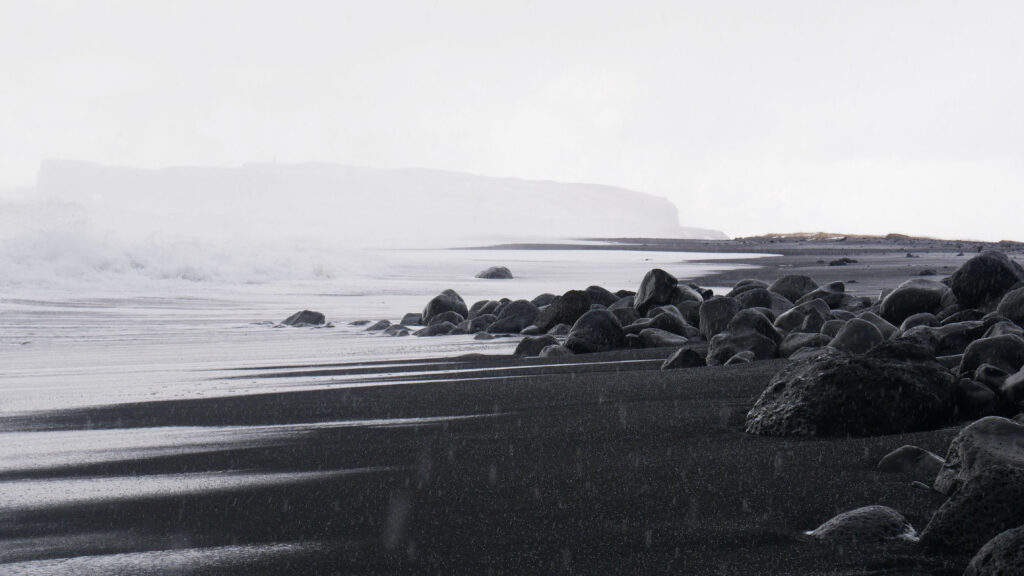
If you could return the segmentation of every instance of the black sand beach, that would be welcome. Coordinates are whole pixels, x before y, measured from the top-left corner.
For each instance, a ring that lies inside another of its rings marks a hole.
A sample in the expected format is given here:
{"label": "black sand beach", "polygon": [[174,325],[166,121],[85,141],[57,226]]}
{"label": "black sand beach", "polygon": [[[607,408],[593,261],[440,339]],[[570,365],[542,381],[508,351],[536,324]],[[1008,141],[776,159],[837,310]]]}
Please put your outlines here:
{"label": "black sand beach", "polygon": [[[113,427],[273,425],[361,421],[358,425],[314,427],[294,436],[220,450],[8,473],[3,480],[41,481],[71,477],[143,476],[157,474],[314,473],[256,487],[220,488],[173,495],[79,502],[72,506],[2,510],[0,573],[264,574],[573,574],[961,574],[968,558],[943,555],[904,544],[833,546],[810,542],[801,535],[838,513],[869,504],[884,504],[902,512],[919,531],[945,497],[911,485],[911,478],[877,471],[880,457],[906,443],[942,454],[959,428],[866,438],[796,439],[754,436],[743,433],[744,415],[786,359],[744,365],[660,371],[671,348],[579,355],[570,359],[448,358],[388,367],[331,365],[251,368],[251,378],[360,375],[358,387],[191,400],[151,402],[8,418],[0,423],[7,430],[94,430]],[[930,267],[944,277],[977,251],[977,244],[910,240],[762,241],[641,241],[643,249],[720,252],[771,252],[782,257],[752,261],[763,269],[690,279],[709,286],[731,285],[741,275],[767,280],[789,273],[809,274],[820,282],[857,280],[848,290],[873,297]],[[178,555],[161,565],[157,555],[134,557],[123,553],[206,549],[284,543],[268,553]],[[859,261],[845,266],[826,265],[842,255]],[[1020,244],[1000,249],[1019,257]]]}

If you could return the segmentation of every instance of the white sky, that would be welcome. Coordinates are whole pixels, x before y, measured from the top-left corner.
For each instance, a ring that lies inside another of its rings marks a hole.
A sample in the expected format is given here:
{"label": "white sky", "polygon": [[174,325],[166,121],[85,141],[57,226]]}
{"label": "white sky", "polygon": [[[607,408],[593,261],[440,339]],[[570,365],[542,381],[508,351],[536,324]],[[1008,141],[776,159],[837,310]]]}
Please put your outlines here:
{"label": "white sky", "polygon": [[1024,240],[1024,33],[1024,2],[884,1],[804,2],[390,1],[0,1],[0,187],[31,185],[42,158],[70,158],[123,166],[228,165],[257,161],[299,162],[312,160],[381,167],[421,166],[495,175],[615,184],[668,197],[679,206],[682,224],[720,228],[731,235],[802,230],[879,233],[894,231],[952,237]]}

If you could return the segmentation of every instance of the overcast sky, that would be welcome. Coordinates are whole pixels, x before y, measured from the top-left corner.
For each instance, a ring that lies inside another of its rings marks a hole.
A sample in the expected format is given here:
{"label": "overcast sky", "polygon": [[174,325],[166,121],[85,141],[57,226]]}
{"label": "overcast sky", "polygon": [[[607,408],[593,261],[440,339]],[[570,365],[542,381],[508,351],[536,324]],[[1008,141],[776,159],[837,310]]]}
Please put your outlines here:
{"label": "overcast sky", "polygon": [[682,224],[720,228],[731,235],[802,230],[878,233],[893,231],[955,237],[1024,239],[1024,33],[1024,2],[820,2],[787,2],[407,1],[0,1],[0,187],[30,185],[42,158],[66,158],[137,167],[317,161],[380,167],[430,167],[490,175],[614,184],[668,197],[678,205]]}

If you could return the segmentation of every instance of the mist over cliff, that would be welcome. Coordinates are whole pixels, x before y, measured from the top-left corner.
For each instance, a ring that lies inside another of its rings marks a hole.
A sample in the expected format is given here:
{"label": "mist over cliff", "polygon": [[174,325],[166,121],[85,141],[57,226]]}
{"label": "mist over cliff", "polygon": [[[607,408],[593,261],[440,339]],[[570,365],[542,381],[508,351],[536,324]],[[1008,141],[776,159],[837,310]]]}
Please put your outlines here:
{"label": "mist over cliff", "polygon": [[41,166],[36,187],[0,202],[0,282],[30,283],[72,278],[108,281],[113,276],[170,279],[260,282],[279,279],[338,278],[350,273],[369,277],[387,263],[366,251],[383,248],[429,248],[513,241],[536,241],[591,237],[690,237],[725,238],[721,232],[679,227],[676,206],[661,197],[609,186],[495,178],[423,169],[373,169],[324,164],[252,164],[234,168],[185,167],[150,170],[110,167],[72,161],[47,161]]}

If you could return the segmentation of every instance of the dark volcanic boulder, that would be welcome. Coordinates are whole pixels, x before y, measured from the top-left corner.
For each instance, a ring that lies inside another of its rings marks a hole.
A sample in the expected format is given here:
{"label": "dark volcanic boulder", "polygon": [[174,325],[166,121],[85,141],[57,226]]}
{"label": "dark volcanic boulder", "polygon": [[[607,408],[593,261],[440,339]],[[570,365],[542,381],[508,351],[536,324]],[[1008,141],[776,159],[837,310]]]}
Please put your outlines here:
{"label": "dark volcanic boulder", "polygon": [[402,337],[410,335],[410,330],[404,325],[399,324],[397,325],[392,325],[385,329],[383,333],[388,336],[395,337]]}
{"label": "dark volcanic boulder", "polygon": [[745,418],[747,433],[775,436],[863,436],[889,434],[930,429],[947,423],[953,414],[953,392],[958,380],[923,350],[914,346],[885,342],[862,356],[839,351],[794,361],[775,376]]}
{"label": "dark volcanic boulder", "polygon": [[881,333],[884,339],[890,339],[898,330],[898,328],[884,319],[870,311],[866,311],[859,314],[857,317],[862,320],[872,323]]}
{"label": "dark volcanic boulder", "polygon": [[539,309],[529,301],[525,300],[517,300],[506,305],[494,323],[487,327],[487,331],[491,333],[517,333],[534,323],[540,313]]}
{"label": "dark volcanic boulder", "polygon": [[407,326],[412,325],[422,325],[422,313],[406,313],[403,317],[400,323]]}
{"label": "dark volcanic boulder", "polygon": [[1001,252],[986,251],[972,258],[962,265],[950,278],[950,285],[955,296],[961,307],[968,308],[983,306],[1002,297],[1018,282],[1024,281],[1024,268]]}
{"label": "dark volcanic boulder", "polygon": [[1009,374],[1017,372],[1024,364],[1024,339],[1014,335],[1002,335],[988,338],[981,338],[968,345],[964,353],[960,368],[960,374],[964,376],[971,376],[976,368],[983,364],[990,364],[1004,371]]}
{"label": "dark volcanic boulder", "polygon": [[591,305],[590,299],[585,292],[577,290],[571,290],[559,297],[543,310],[538,316],[535,323],[542,332],[546,332],[558,324],[573,324],[590,309]]}
{"label": "dark volcanic boulder", "polygon": [[512,279],[513,277],[512,273],[507,267],[501,266],[490,267],[480,272],[476,275],[476,278],[483,279]]}
{"label": "dark volcanic boulder", "polygon": [[558,324],[548,330],[547,334],[555,336],[567,336],[572,327],[568,324],[563,324]]}
{"label": "dark volcanic boulder", "polygon": [[685,284],[679,284],[673,288],[669,303],[678,307],[685,303],[693,303],[699,306],[704,300],[702,294],[694,288]]}
{"label": "dark volcanic boulder", "polygon": [[502,305],[500,301],[493,300],[491,301],[481,301],[477,302],[470,308],[468,318],[472,319],[484,315],[493,315],[497,316],[497,312]]}
{"label": "dark volcanic boulder", "polygon": [[762,360],[777,357],[778,344],[771,339],[755,331],[732,332],[727,330],[716,335],[711,339],[706,360],[708,365],[722,365],[735,356],[744,352],[752,352],[755,360]]}
{"label": "dark volcanic boulder", "polygon": [[[788,332],[796,330],[804,332],[819,332],[820,328],[828,318],[830,313],[828,305],[822,300],[813,300],[796,306],[777,316],[774,325],[780,330]],[[807,318],[812,315],[821,323],[813,322],[808,323]],[[813,326],[817,323],[816,327]]]}
{"label": "dark volcanic boulder", "polygon": [[465,317],[457,312],[453,311],[447,311],[434,315],[427,323],[428,326],[440,323],[447,322],[457,325],[464,321]]}
{"label": "dark volcanic boulder", "polygon": [[613,313],[623,326],[631,324],[641,318],[634,308],[633,309],[631,304],[629,307],[612,307],[608,310]]}
{"label": "dark volcanic boulder", "polygon": [[972,554],[976,552],[990,540],[1002,532],[1024,525],[1024,469],[1000,466],[984,469],[968,481],[937,510],[921,534],[921,543],[936,549]]}
{"label": "dark volcanic boulder", "polygon": [[323,313],[307,310],[303,310],[292,315],[282,321],[282,325],[299,327],[304,326],[319,326],[325,324],[325,317]]}
{"label": "dark volcanic boulder", "polygon": [[920,278],[913,278],[902,283],[885,297],[881,302],[879,309],[881,316],[893,324],[900,324],[909,317],[921,313],[927,313],[936,314],[946,307],[953,303],[953,294],[949,287],[939,282]]}
{"label": "dark volcanic boulder", "polygon": [[795,302],[811,291],[818,288],[818,284],[814,280],[807,276],[803,275],[786,275],[774,281],[768,288],[771,291],[780,294],[791,302]]}
{"label": "dark volcanic boulder", "polygon": [[735,314],[742,309],[740,302],[734,298],[724,297],[714,297],[704,302],[699,309],[699,328],[707,341],[724,330]]}
{"label": "dark volcanic boulder", "polygon": [[686,348],[680,348],[662,363],[661,370],[665,370],[697,367],[706,366],[706,361],[704,356],[692,349]]}
{"label": "dark volcanic boulder", "polygon": [[1024,426],[1006,418],[995,416],[989,416],[976,421],[962,429],[951,442],[946,456],[946,466],[941,469],[934,481],[934,490],[950,496],[985,469],[1000,466],[1024,468]]}
{"label": "dark volcanic boulder", "polygon": [[590,299],[591,303],[601,304],[603,306],[608,307],[620,300],[620,298],[605,288],[596,285],[587,287],[584,291]]}
{"label": "dark volcanic boulder", "polygon": [[779,315],[792,308],[793,304],[782,296],[771,292],[763,288],[754,288],[744,291],[735,297],[741,304],[744,309],[757,308],[765,308],[771,310],[775,315]]}
{"label": "dark volcanic boulder", "polygon": [[1024,286],[1013,290],[1005,294],[996,309],[998,313],[1019,326],[1024,326]]}
{"label": "dark volcanic boulder", "polygon": [[897,511],[887,507],[878,505],[872,505],[842,513],[813,530],[806,533],[809,537],[828,542],[845,543],[849,542],[874,543],[896,540],[917,542],[917,533],[907,519]]}
{"label": "dark volcanic boulder", "polygon": [[519,344],[513,354],[514,357],[528,357],[539,356],[542,350],[549,346],[557,346],[559,343],[555,337],[548,335],[530,336],[524,338]]}
{"label": "dark volcanic boulder", "polygon": [[782,337],[769,319],[763,314],[755,310],[749,309],[738,311],[729,322],[726,327],[726,331],[736,333],[752,331],[768,338],[777,344],[781,343]]}
{"label": "dark volcanic boulder", "polygon": [[832,282],[808,292],[794,304],[799,305],[817,299],[821,299],[832,309],[840,308],[846,301],[845,284],[841,282]]}
{"label": "dark volcanic boulder", "polygon": [[778,355],[783,358],[787,358],[802,348],[817,348],[825,346],[829,343],[830,339],[826,336],[818,333],[793,332],[786,337],[779,346]]}
{"label": "dark volcanic boulder", "polygon": [[1024,524],[1020,527],[1002,532],[983,546],[973,558],[965,571],[963,576],[1012,576],[1024,573]]}
{"label": "dark volcanic boulder", "polygon": [[366,328],[365,327],[365,331],[381,331],[385,330],[391,326],[391,322],[385,319],[386,320],[381,320]]}
{"label": "dark volcanic boulder", "polygon": [[552,303],[557,297],[556,295],[549,293],[544,293],[539,295],[532,300],[531,301],[535,306],[542,307],[546,306]]}
{"label": "dark volcanic boulder", "polygon": [[453,290],[447,289],[437,296],[428,302],[422,314],[422,322],[429,324],[433,317],[444,312],[452,311],[457,313],[464,318],[468,315],[468,310],[466,305],[461,296]]}
{"label": "dark volcanic boulder", "polygon": [[939,322],[935,315],[930,313],[920,313],[907,317],[900,325],[899,330],[900,334],[918,326],[923,326],[932,327],[937,326]]}
{"label": "dark volcanic boulder", "polygon": [[691,327],[683,320],[679,317],[670,313],[663,312],[656,315],[646,327],[649,328],[664,330],[680,336],[692,336],[696,334],[697,330]]}
{"label": "dark volcanic boulder", "polygon": [[492,314],[484,314],[465,320],[456,326],[468,333],[475,333],[486,330],[487,327],[497,321],[497,317]]}
{"label": "dark volcanic boulder", "polygon": [[649,308],[671,303],[674,288],[678,285],[678,281],[675,277],[661,269],[653,269],[646,273],[634,298],[634,306],[641,315],[645,315]]}
{"label": "dark volcanic boulder", "polygon": [[622,347],[624,343],[624,334],[621,326],[615,316],[606,310],[592,310],[582,315],[574,324],[568,335],[564,346],[575,353],[582,353],[603,352]]}
{"label": "dark volcanic boulder", "polygon": [[736,283],[730,291],[725,295],[728,297],[732,297],[734,298],[746,291],[759,288],[764,289],[768,289],[768,284],[763,281],[755,279],[743,279]]}
{"label": "dark volcanic boulder", "polygon": [[433,324],[414,333],[415,336],[423,337],[447,335],[457,328],[456,325],[449,322],[442,322]]}
{"label": "dark volcanic boulder", "polygon": [[871,323],[861,319],[856,318],[846,323],[829,343],[830,347],[855,354],[863,354],[885,340],[880,331]]}

